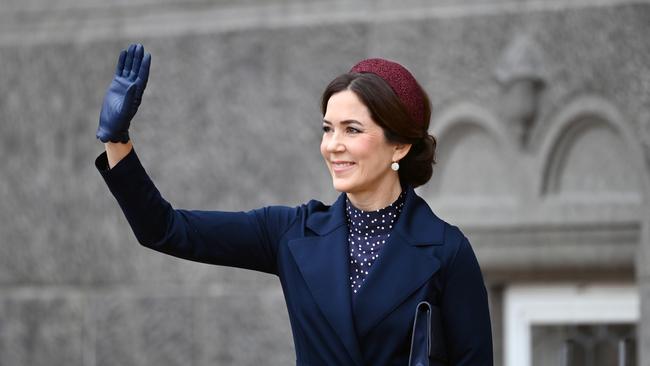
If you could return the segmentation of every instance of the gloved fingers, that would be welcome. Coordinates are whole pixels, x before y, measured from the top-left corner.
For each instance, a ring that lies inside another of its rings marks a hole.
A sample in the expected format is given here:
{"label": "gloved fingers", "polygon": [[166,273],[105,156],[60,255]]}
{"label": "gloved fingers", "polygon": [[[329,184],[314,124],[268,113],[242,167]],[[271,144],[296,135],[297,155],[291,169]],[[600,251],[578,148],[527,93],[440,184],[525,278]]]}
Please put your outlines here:
{"label": "gloved fingers", "polygon": [[[138,83],[141,84],[142,92],[143,92],[145,87],[146,87],[148,80],[150,66],[151,60],[151,54],[147,53],[144,56],[140,65],[140,68],[138,72]],[[140,95],[142,94],[141,92]]]}
{"label": "gloved fingers", "polygon": [[141,44],[137,44],[135,50],[132,67],[129,75],[129,79],[134,80],[137,78],[143,57],[144,52],[144,48]]}
{"label": "gloved fingers", "polygon": [[122,50],[119,55],[117,64],[115,72],[116,77],[117,76],[121,76],[124,67],[126,55],[127,54],[126,50]]}
{"label": "gloved fingers", "polygon": [[135,44],[131,44],[128,49],[127,53],[124,67],[122,75],[124,77],[128,77],[131,71],[132,67],[133,60],[135,52],[136,45]]}

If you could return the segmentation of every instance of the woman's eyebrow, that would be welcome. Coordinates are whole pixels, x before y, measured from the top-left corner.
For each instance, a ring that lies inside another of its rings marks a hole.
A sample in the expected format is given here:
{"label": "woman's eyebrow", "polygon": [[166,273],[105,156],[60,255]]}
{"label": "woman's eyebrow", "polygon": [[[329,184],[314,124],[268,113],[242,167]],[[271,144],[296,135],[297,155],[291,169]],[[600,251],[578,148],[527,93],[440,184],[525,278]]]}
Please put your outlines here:
{"label": "woman's eyebrow", "polygon": [[[364,124],[359,121],[351,119],[352,120],[345,120],[340,122],[340,124],[345,125],[353,124],[355,123],[360,125],[363,126],[363,125]],[[328,121],[324,119],[323,118],[323,122],[327,124],[332,124],[332,122]]]}

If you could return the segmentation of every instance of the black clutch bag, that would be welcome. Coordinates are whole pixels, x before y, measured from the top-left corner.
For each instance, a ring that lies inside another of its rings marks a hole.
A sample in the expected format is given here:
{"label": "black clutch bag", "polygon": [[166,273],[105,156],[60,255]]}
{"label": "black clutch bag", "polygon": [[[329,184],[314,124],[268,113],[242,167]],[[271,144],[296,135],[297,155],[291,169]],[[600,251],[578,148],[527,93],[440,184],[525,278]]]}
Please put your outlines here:
{"label": "black clutch bag", "polygon": [[447,365],[446,347],[443,335],[441,318],[439,309],[426,301],[422,301],[416,307],[412,333],[409,361],[409,366],[428,366]]}

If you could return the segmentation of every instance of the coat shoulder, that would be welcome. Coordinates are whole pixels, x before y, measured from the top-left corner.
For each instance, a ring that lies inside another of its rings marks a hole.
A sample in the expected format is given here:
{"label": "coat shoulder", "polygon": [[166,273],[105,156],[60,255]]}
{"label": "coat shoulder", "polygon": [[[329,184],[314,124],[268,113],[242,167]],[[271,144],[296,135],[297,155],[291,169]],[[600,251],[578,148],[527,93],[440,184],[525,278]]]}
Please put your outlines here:
{"label": "coat shoulder", "polygon": [[462,241],[467,239],[464,234],[458,226],[451,224],[443,220],[445,229],[444,232],[444,240],[445,244],[457,248],[462,242]]}
{"label": "coat shoulder", "polygon": [[457,250],[459,246],[466,237],[458,226],[452,224],[439,216],[422,197],[416,195],[416,198],[420,203],[414,211],[418,217],[424,218],[418,221],[423,225],[426,221],[426,227],[429,229],[422,229],[422,226],[418,229],[434,237],[434,242],[437,242],[441,246],[444,251],[452,251]]}
{"label": "coat shoulder", "polygon": [[442,240],[437,249],[441,259],[450,260],[459,252],[464,245],[468,245],[469,243],[468,239],[459,227],[450,223],[444,219],[440,218],[437,214],[432,211],[434,219],[442,229]]}
{"label": "coat shoulder", "polygon": [[309,201],[293,207],[285,206],[268,206],[255,210],[258,218],[262,218],[266,224],[267,230],[275,231],[277,238],[287,237],[292,238],[301,237],[305,235],[304,229],[313,226],[318,229],[332,220],[327,220],[331,215],[331,206],[327,205],[320,201],[313,199]]}
{"label": "coat shoulder", "polygon": [[327,205],[320,201],[319,200],[311,199],[311,200],[307,202],[302,204],[300,207],[302,209],[306,216],[309,216],[316,213],[327,212],[332,207],[329,205]]}

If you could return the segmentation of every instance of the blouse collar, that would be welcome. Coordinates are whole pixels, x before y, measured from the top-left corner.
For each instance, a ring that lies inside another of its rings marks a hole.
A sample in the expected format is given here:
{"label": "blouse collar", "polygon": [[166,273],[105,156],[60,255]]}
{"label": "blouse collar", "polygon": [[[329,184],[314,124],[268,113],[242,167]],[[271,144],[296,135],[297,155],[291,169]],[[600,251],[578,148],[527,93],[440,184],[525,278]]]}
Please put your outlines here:
{"label": "blouse collar", "polygon": [[372,211],[366,211],[359,209],[353,205],[346,195],[346,218],[350,231],[356,234],[362,234],[366,236],[374,236],[384,234],[388,234],[392,229],[403,208],[406,196],[406,190],[403,190],[395,201],[386,207]]}

